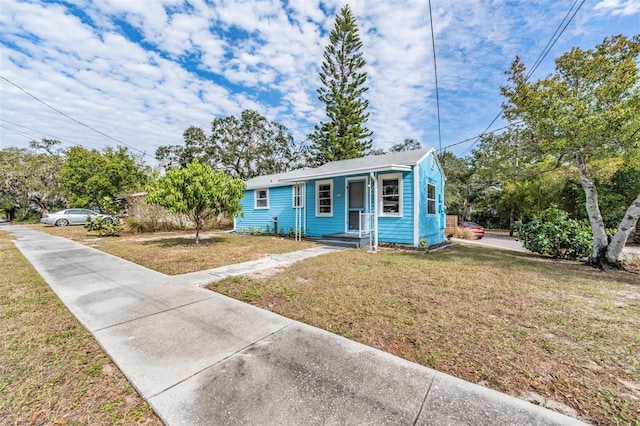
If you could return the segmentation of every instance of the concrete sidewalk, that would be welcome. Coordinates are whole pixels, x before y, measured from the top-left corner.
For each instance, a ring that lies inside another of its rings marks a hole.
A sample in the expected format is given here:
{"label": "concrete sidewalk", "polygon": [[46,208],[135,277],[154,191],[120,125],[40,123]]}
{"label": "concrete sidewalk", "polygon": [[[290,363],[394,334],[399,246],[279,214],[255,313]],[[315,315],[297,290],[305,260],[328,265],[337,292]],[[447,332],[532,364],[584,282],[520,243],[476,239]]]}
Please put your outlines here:
{"label": "concrete sidewalk", "polygon": [[[172,425],[232,425],[371,424],[444,425],[449,424],[562,425],[583,424],[576,420],[478,385],[472,384],[327,332],[186,283],[189,276],[170,277],[71,241],[18,226],[1,226],[16,237],[16,245],[70,310],[92,334],[129,380],[165,423]],[[207,277],[192,275],[196,283]]]}

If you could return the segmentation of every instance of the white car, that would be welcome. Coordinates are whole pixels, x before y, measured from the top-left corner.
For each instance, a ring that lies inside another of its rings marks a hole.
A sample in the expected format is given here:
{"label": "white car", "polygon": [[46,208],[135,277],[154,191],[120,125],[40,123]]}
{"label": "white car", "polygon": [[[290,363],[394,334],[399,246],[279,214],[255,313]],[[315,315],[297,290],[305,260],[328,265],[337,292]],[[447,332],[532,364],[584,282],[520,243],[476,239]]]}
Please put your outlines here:
{"label": "white car", "polygon": [[45,224],[58,226],[81,225],[88,223],[88,217],[92,221],[101,216],[106,221],[109,223],[114,223],[114,218],[109,215],[99,213],[88,209],[73,208],[63,210],[53,213],[47,213],[42,216],[40,222]]}

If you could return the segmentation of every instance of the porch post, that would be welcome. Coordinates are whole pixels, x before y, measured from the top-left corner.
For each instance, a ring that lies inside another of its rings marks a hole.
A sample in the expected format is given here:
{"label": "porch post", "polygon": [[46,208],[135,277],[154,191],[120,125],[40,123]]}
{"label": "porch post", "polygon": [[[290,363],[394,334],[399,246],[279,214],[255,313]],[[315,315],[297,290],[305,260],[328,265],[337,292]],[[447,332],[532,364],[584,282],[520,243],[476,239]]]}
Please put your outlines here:
{"label": "porch post", "polygon": [[373,205],[373,211],[371,212],[373,215],[373,253],[377,252],[378,246],[378,208],[377,185],[377,178],[375,173],[371,171],[370,178],[372,191]]}

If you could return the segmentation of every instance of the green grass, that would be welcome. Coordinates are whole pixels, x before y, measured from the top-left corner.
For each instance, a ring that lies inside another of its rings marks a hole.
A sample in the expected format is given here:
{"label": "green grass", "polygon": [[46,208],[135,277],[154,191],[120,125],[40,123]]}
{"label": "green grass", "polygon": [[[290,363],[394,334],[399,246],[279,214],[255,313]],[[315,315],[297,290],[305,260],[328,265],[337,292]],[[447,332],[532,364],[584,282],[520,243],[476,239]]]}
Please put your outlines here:
{"label": "green grass", "polygon": [[414,252],[386,251],[371,255],[361,250],[351,250],[310,259],[293,265],[281,273],[270,277],[251,276],[230,278],[210,285],[211,289],[381,349],[472,382],[479,383],[516,396],[534,393],[570,406],[585,420],[598,424],[631,424],[640,418],[640,276],[627,272],[601,272],[574,262],[559,262],[508,251],[461,246],[426,255]]}
{"label": "green grass", "polygon": [[174,275],[210,269],[231,264],[255,260],[271,255],[289,252],[311,247],[316,244],[308,241],[296,242],[293,239],[269,236],[254,236],[216,231],[202,233],[199,246],[194,245],[194,231],[184,231],[149,233],[100,238],[90,234],[82,226],[58,227],[35,225],[34,229],[71,239],[168,275]]}
{"label": "green grass", "polygon": [[[134,424],[158,425],[162,424],[98,345],[90,334],[73,317],[23,256],[19,252],[7,234],[0,232],[0,380],[0,424],[9,425],[17,424],[24,425],[62,424],[89,425]],[[101,408],[106,404],[113,408],[106,411]]]}

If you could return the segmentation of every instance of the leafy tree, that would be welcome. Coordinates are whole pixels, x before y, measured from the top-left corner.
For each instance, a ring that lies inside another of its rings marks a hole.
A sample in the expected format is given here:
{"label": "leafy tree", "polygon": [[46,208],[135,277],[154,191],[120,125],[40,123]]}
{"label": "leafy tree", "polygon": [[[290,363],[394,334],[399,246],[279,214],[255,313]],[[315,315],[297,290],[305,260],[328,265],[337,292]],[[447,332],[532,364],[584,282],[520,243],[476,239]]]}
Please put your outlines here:
{"label": "leafy tree", "polygon": [[478,188],[473,176],[473,169],[467,160],[456,156],[450,152],[443,152],[438,157],[443,168],[443,172],[446,178],[446,184],[444,190],[444,198],[447,214],[453,215],[457,215],[464,219],[469,219],[470,213],[470,198],[477,194]]}
{"label": "leafy tree", "polygon": [[35,151],[39,143],[34,141],[31,145],[33,149],[8,148],[0,150],[0,206],[8,215],[10,219],[21,219],[27,217],[34,212],[41,213],[47,212],[49,209],[64,206],[65,202],[61,189],[57,182],[57,178],[63,163],[63,158],[58,151],[54,152],[52,147],[56,145],[57,141],[43,139],[43,143],[47,143],[51,149],[45,153],[39,153]]}
{"label": "leafy tree", "polygon": [[401,143],[396,144],[389,148],[389,152],[398,152],[414,150],[421,149],[422,145],[418,140],[407,138]]}
{"label": "leafy tree", "polygon": [[199,235],[204,223],[208,218],[223,213],[233,216],[241,212],[240,200],[244,195],[244,190],[246,186],[242,180],[230,176],[223,171],[216,171],[207,164],[196,159],[182,168],[175,167],[171,169],[164,175],[147,187],[148,194],[146,199],[147,203],[159,205],[174,213],[186,214],[196,225],[196,234],[195,243],[199,245]]}
{"label": "leafy tree", "polygon": [[539,158],[545,161],[551,156],[557,165],[574,166],[585,195],[585,206],[593,234],[593,249],[588,263],[602,268],[611,267],[620,267],[620,255],[627,239],[640,217],[640,193],[636,195],[626,210],[610,243],[607,237],[599,203],[598,190],[594,181],[597,171],[597,160],[616,158],[624,161],[636,161],[640,156],[640,128],[638,120],[640,113],[640,78],[637,61],[640,51],[640,34],[630,38],[621,35],[607,38],[594,49],[585,50],[574,48],[556,60],[556,72],[544,79],[531,83],[526,79],[524,66],[517,57],[508,72],[510,84],[501,89],[508,102],[503,105],[505,116],[509,119],[521,119],[536,137],[531,139],[540,153]]}
{"label": "leafy tree", "polygon": [[368,101],[363,98],[363,94],[369,89],[365,86],[367,73],[362,71],[366,63],[361,53],[362,43],[359,37],[357,25],[349,6],[345,5],[336,19],[334,28],[330,34],[330,44],[326,46],[320,76],[322,87],[318,90],[319,98],[324,104],[329,121],[315,126],[314,132],[309,137],[312,143],[313,164],[320,165],[331,161],[362,157],[372,146],[371,138],[372,133],[364,126],[368,118]]}
{"label": "leafy tree", "polygon": [[473,151],[473,165],[477,179],[491,194],[482,201],[491,199],[493,203],[492,208],[500,225],[505,224],[513,237],[515,221],[538,213],[557,201],[556,195],[559,191],[562,183],[557,181],[557,175],[549,176],[547,172],[557,169],[556,165],[542,159],[536,149],[537,145],[534,135],[525,127],[514,127],[501,134],[488,134],[481,137],[479,148]]}
{"label": "leafy tree", "polygon": [[205,162],[217,170],[224,170],[231,175],[244,180],[261,175],[285,172],[305,165],[307,158],[306,147],[296,145],[292,137],[284,125],[268,120],[254,110],[244,110],[239,119],[234,116],[213,119],[211,136],[207,136],[203,130],[197,127],[190,127],[183,133],[185,146],[161,146],[156,152],[156,157],[166,169],[175,166],[184,166],[195,159]]}
{"label": "leafy tree", "polygon": [[115,149],[108,147],[102,153],[96,150],[88,150],[82,147],[77,146],[70,148],[66,153],[66,157],[59,178],[62,188],[66,191],[69,202],[72,206],[81,207],[99,208],[113,214],[117,208],[115,201],[118,195],[128,191],[135,191],[144,186],[148,179],[147,169],[122,146]]}

